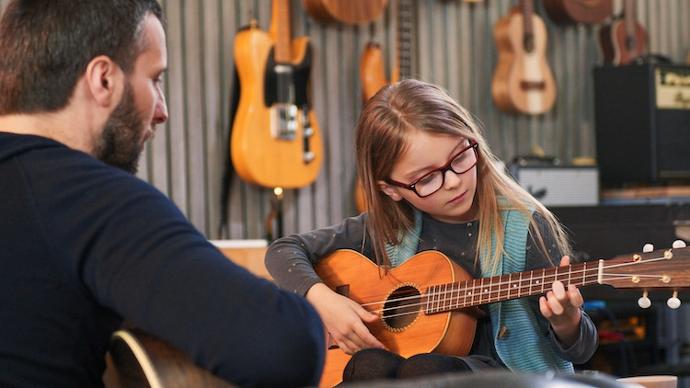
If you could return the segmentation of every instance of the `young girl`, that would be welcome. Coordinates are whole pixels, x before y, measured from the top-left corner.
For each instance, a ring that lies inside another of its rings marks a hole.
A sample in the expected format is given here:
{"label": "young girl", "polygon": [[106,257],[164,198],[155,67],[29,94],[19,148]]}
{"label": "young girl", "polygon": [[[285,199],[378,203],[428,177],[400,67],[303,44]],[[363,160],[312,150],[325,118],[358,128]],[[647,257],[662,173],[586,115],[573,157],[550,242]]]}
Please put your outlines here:
{"label": "young girl", "polygon": [[[374,260],[383,270],[397,266],[419,251],[436,250],[445,254],[475,278],[486,277],[553,266],[569,248],[566,236],[554,216],[494,164],[496,160],[477,125],[469,113],[437,86],[411,79],[385,87],[366,103],[357,126],[357,165],[366,195],[368,212],[327,228],[279,239],[270,246],[266,258],[267,269],[281,286],[303,295],[315,306],[334,341],[345,353],[356,354],[345,369],[344,380],[408,376],[456,370],[473,370],[488,366],[498,366],[525,372],[572,371],[572,362],[581,363],[590,358],[597,346],[596,328],[581,308],[583,301],[579,291],[572,285],[566,289],[560,281],[554,282],[545,296],[502,302],[503,310],[484,308],[484,317],[479,319],[470,355],[466,357],[443,356],[434,354],[416,356],[406,359],[391,353],[368,330],[366,324],[380,318],[355,302],[333,291],[320,281],[312,266],[337,249],[353,249]],[[559,265],[569,265],[569,257],[563,256]]]}

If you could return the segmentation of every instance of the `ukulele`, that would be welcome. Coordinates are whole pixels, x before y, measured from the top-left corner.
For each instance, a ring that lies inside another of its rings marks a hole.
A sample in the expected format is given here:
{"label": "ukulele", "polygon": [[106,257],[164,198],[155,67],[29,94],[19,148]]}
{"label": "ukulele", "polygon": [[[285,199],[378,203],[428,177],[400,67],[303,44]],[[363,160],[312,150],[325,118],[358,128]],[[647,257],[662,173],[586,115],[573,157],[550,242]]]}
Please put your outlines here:
{"label": "ukulele", "polygon": [[[555,280],[562,281],[567,290],[568,285],[584,286],[596,284],[605,284],[618,288],[639,288],[645,291],[638,303],[643,309],[652,304],[647,297],[647,289],[674,288],[673,297],[668,300],[669,307],[678,308],[681,302],[677,297],[678,288],[690,286],[690,251],[681,241],[675,248],[620,256],[607,260],[590,261],[565,267],[555,267],[472,280],[470,275],[446,256],[437,251],[420,252],[397,267],[384,272],[366,257],[352,250],[337,250],[315,265],[316,272],[331,289],[350,298],[381,318],[367,325],[372,334],[391,351],[407,357],[415,354],[433,352],[462,356],[468,353],[473,343],[476,324],[476,314],[470,312],[479,305],[544,294]],[[337,347],[330,346],[326,356],[326,363],[320,386],[333,386],[341,381],[344,367],[351,357]]]}
{"label": "ukulele", "polygon": [[562,24],[571,24],[575,23],[594,24],[601,23],[612,14],[613,8],[612,0],[544,0],[544,6],[550,18],[556,22]]}
{"label": "ukulele", "polygon": [[340,22],[348,24],[355,24],[375,21],[380,16],[387,4],[388,0],[302,0],[303,5],[306,10],[312,17],[318,21],[327,23],[336,22]]}
{"label": "ukulele", "polygon": [[273,0],[270,34],[258,29],[255,22],[237,34],[234,43],[234,56],[241,89],[238,107],[232,128],[231,145],[232,162],[238,175],[247,182],[266,187],[298,188],[306,186],[316,179],[323,157],[322,141],[316,116],[309,104],[309,84],[312,61],[312,50],[307,37],[300,37],[292,40],[290,34],[289,0]]}
{"label": "ukulele", "polygon": [[501,110],[514,113],[541,114],[551,109],[555,101],[556,95],[556,87],[553,75],[548,65],[545,54],[547,42],[546,29],[543,20],[534,13],[532,0],[520,0],[520,5],[498,21],[494,27],[494,36],[499,53],[497,66],[494,73],[492,84],[492,93],[494,101]]}
{"label": "ukulele", "polygon": [[[368,42],[360,59],[360,80],[362,87],[363,102],[367,101],[383,87],[388,84],[397,82],[402,79],[410,78],[412,74],[413,58],[413,28],[414,12],[411,0],[398,0],[395,10],[397,18],[396,53],[390,74],[390,80],[386,78],[385,61],[383,51],[380,45],[375,42]],[[367,211],[366,199],[361,182],[357,178],[355,190],[355,201],[357,209],[361,212]]]}
{"label": "ukulele", "polygon": [[602,53],[604,58],[604,62],[618,66],[632,63],[635,60],[646,53],[646,47],[647,35],[645,30],[637,21],[634,0],[624,0],[623,16],[622,20],[619,18],[611,24],[606,25],[601,28],[599,32],[599,41]]}

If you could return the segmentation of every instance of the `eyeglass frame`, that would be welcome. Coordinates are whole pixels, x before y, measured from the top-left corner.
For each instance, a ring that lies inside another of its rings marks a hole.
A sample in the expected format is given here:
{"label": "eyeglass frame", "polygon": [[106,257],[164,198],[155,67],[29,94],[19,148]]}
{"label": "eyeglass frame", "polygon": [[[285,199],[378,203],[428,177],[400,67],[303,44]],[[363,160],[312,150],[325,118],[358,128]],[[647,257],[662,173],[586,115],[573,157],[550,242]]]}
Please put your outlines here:
{"label": "eyeglass frame", "polygon": [[[440,190],[445,183],[446,172],[451,171],[457,175],[462,175],[469,171],[477,165],[479,158],[477,149],[479,145],[477,142],[471,142],[470,145],[464,148],[456,154],[443,166],[430,171],[410,184],[399,182],[389,178],[386,183],[413,191],[419,198],[425,198],[434,194]],[[422,180],[430,175],[440,171],[442,178],[441,184],[438,189],[428,194],[423,196],[418,193],[415,186]],[[461,172],[456,172],[452,167],[452,163],[461,155],[470,149],[473,149],[475,154],[476,159],[472,166]]]}

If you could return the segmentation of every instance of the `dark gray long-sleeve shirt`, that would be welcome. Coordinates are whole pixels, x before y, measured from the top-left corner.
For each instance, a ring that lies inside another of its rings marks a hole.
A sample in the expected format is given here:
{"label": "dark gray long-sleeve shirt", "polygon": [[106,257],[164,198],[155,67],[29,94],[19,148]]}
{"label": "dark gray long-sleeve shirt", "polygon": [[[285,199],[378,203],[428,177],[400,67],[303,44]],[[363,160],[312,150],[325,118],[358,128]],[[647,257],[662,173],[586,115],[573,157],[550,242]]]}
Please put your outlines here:
{"label": "dark gray long-sleeve shirt", "polygon": [[[314,284],[322,282],[312,267],[322,258],[338,249],[351,249],[357,251],[370,258],[374,257],[370,236],[365,231],[366,214],[345,219],[340,224],[306,233],[284,237],[271,244],[266,255],[266,267],[280,286],[304,296]],[[479,226],[479,221],[457,224],[445,223],[423,214],[422,231],[417,251],[436,250],[446,255],[468,272],[474,278],[481,278],[481,271],[475,260],[476,245]],[[539,320],[540,328],[563,358],[577,364],[586,362],[596,350],[598,343],[596,328],[587,314],[583,310],[579,335],[574,344],[566,348],[561,345],[550,327],[539,311],[538,297],[530,297],[530,304]],[[536,220],[548,251],[548,257],[543,254],[531,237],[527,239],[525,270],[530,270],[558,265],[561,255],[541,217],[535,214]],[[500,362],[494,347],[491,323],[488,312],[485,317],[478,320],[474,342],[470,354],[488,356]]]}

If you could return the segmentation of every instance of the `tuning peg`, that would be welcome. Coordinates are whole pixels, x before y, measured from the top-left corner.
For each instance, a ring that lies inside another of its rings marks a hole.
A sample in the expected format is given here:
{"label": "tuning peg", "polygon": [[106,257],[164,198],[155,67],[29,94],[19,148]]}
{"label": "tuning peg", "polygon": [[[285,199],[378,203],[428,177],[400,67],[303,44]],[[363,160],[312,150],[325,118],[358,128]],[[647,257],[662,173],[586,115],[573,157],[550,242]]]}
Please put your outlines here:
{"label": "tuning peg", "polygon": [[673,308],[671,309],[676,309],[680,307],[681,303],[680,299],[677,297],[679,292],[674,290],[673,295],[672,297],[668,299],[667,303],[668,307]]}
{"label": "tuning peg", "polygon": [[682,240],[675,240],[672,245],[673,248],[684,248],[686,247],[686,243]]}
{"label": "tuning peg", "polygon": [[653,251],[654,250],[654,246],[652,244],[648,243],[644,245],[642,250],[644,254],[645,253],[648,253]]}
{"label": "tuning peg", "polygon": [[650,307],[651,306],[651,302],[649,298],[648,297],[648,292],[646,291],[644,291],[642,297],[638,299],[638,304],[641,308],[645,309]]}

